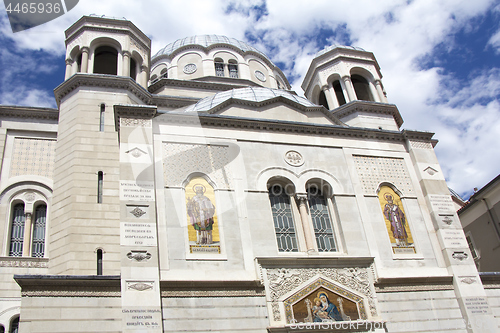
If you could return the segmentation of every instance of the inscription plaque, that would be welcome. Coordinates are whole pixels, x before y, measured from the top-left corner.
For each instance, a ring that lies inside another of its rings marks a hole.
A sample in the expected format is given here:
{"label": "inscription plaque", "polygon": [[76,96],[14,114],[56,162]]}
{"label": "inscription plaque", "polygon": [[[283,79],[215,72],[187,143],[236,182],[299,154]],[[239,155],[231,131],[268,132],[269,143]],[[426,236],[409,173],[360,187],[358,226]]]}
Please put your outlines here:
{"label": "inscription plaque", "polygon": [[156,246],[157,244],[155,224],[151,223],[142,223],[126,222],[122,222],[120,226],[120,231],[121,245],[130,246]]}
{"label": "inscription plaque", "polygon": [[154,186],[153,182],[141,182],[121,180],[120,183],[120,200],[125,201],[154,201]]}

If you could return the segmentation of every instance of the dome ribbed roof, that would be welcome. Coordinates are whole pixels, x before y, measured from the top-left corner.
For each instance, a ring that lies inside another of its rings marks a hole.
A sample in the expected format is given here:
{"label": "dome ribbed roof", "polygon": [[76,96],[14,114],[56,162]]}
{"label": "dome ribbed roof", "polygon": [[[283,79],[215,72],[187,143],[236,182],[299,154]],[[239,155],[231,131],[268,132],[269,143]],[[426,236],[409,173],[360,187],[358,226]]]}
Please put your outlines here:
{"label": "dome ribbed roof", "polygon": [[214,95],[199,100],[196,104],[192,105],[185,109],[185,112],[205,112],[210,110],[220,104],[231,98],[256,102],[260,102],[280,96],[307,107],[317,107],[317,106],[305,98],[295,95],[283,90],[258,87],[248,87],[246,88],[235,89],[218,93]]}
{"label": "dome ribbed roof", "polygon": [[189,45],[199,45],[207,48],[213,45],[220,44],[225,44],[233,46],[239,49],[244,53],[250,51],[255,52],[259,54],[272,63],[270,59],[263,53],[246,43],[237,39],[224,36],[220,35],[198,35],[194,36],[179,39],[174,42],[167,45],[161,49],[152,57],[153,59],[159,56],[164,55],[170,56],[175,51],[180,48]]}

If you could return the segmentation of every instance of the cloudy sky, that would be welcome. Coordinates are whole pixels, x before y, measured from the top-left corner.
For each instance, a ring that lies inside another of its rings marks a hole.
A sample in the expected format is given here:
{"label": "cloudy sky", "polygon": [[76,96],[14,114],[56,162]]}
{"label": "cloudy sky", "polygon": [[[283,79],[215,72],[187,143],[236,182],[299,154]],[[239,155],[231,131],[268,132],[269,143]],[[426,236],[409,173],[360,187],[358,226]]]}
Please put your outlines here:
{"label": "cloudy sky", "polygon": [[55,107],[53,89],[64,79],[64,30],[82,16],[93,14],[129,19],[152,39],[152,54],[167,44],[183,37],[199,34],[220,34],[246,41],[268,55],[284,71],[297,94],[302,95],[300,85],[314,54],[326,46],[333,44],[358,46],[374,53],[380,65],[389,101],[397,105],[404,119],[403,128],[433,132],[439,141],[436,151],[449,186],[467,199],[474,187],[480,188],[500,173],[500,2],[495,0],[315,0],[310,2],[294,0],[147,0],[80,0],[77,6],[66,14],[50,22],[22,32],[12,33],[4,7],[0,4],[0,104]]}

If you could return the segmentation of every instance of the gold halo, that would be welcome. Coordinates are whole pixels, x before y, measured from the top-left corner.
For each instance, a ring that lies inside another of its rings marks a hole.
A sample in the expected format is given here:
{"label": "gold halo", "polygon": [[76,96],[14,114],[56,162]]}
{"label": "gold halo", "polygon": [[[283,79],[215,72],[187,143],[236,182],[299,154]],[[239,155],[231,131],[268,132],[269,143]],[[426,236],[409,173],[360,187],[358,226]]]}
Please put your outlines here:
{"label": "gold halo", "polygon": [[387,198],[389,195],[391,199],[394,200],[394,198],[391,193],[387,192],[384,194],[384,198],[388,201],[389,201]]}
{"label": "gold halo", "polygon": [[202,184],[198,183],[198,184],[193,185],[192,189],[195,194],[196,192],[196,188],[198,187],[202,187],[203,191],[202,192],[203,195],[206,191],[206,187]]}

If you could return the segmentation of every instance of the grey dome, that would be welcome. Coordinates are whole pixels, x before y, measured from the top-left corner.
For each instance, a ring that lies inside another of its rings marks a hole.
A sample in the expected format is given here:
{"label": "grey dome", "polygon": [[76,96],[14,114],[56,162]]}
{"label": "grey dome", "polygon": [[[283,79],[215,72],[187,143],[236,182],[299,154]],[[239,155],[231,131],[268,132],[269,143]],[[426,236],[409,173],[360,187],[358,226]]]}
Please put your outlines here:
{"label": "grey dome", "polygon": [[220,35],[198,35],[194,36],[179,39],[174,42],[167,45],[163,48],[158,51],[151,59],[164,55],[169,56],[179,49],[185,46],[192,45],[199,45],[208,48],[213,45],[218,45],[223,44],[230,45],[236,48],[244,53],[249,51],[257,53],[272,63],[270,59],[263,53],[253,47],[242,41],[224,36]]}
{"label": "grey dome", "polygon": [[365,50],[359,47],[350,46],[346,46],[333,44],[333,45],[328,46],[318,52],[315,56],[315,58],[316,58],[334,49],[339,48],[355,50],[360,51],[365,51]]}
{"label": "grey dome", "polygon": [[192,105],[185,109],[185,112],[206,112],[226,101],[231,98],[255,102],[260,102],[275,98],[276,97],[281,96],[301,105],[308,107],[318,107],[316,105],[305,98],[297,96],[283,90],[258,87],[248,87],[246,88],[242,88],[221,92],[211,96],[199,100],[196,104]]}

